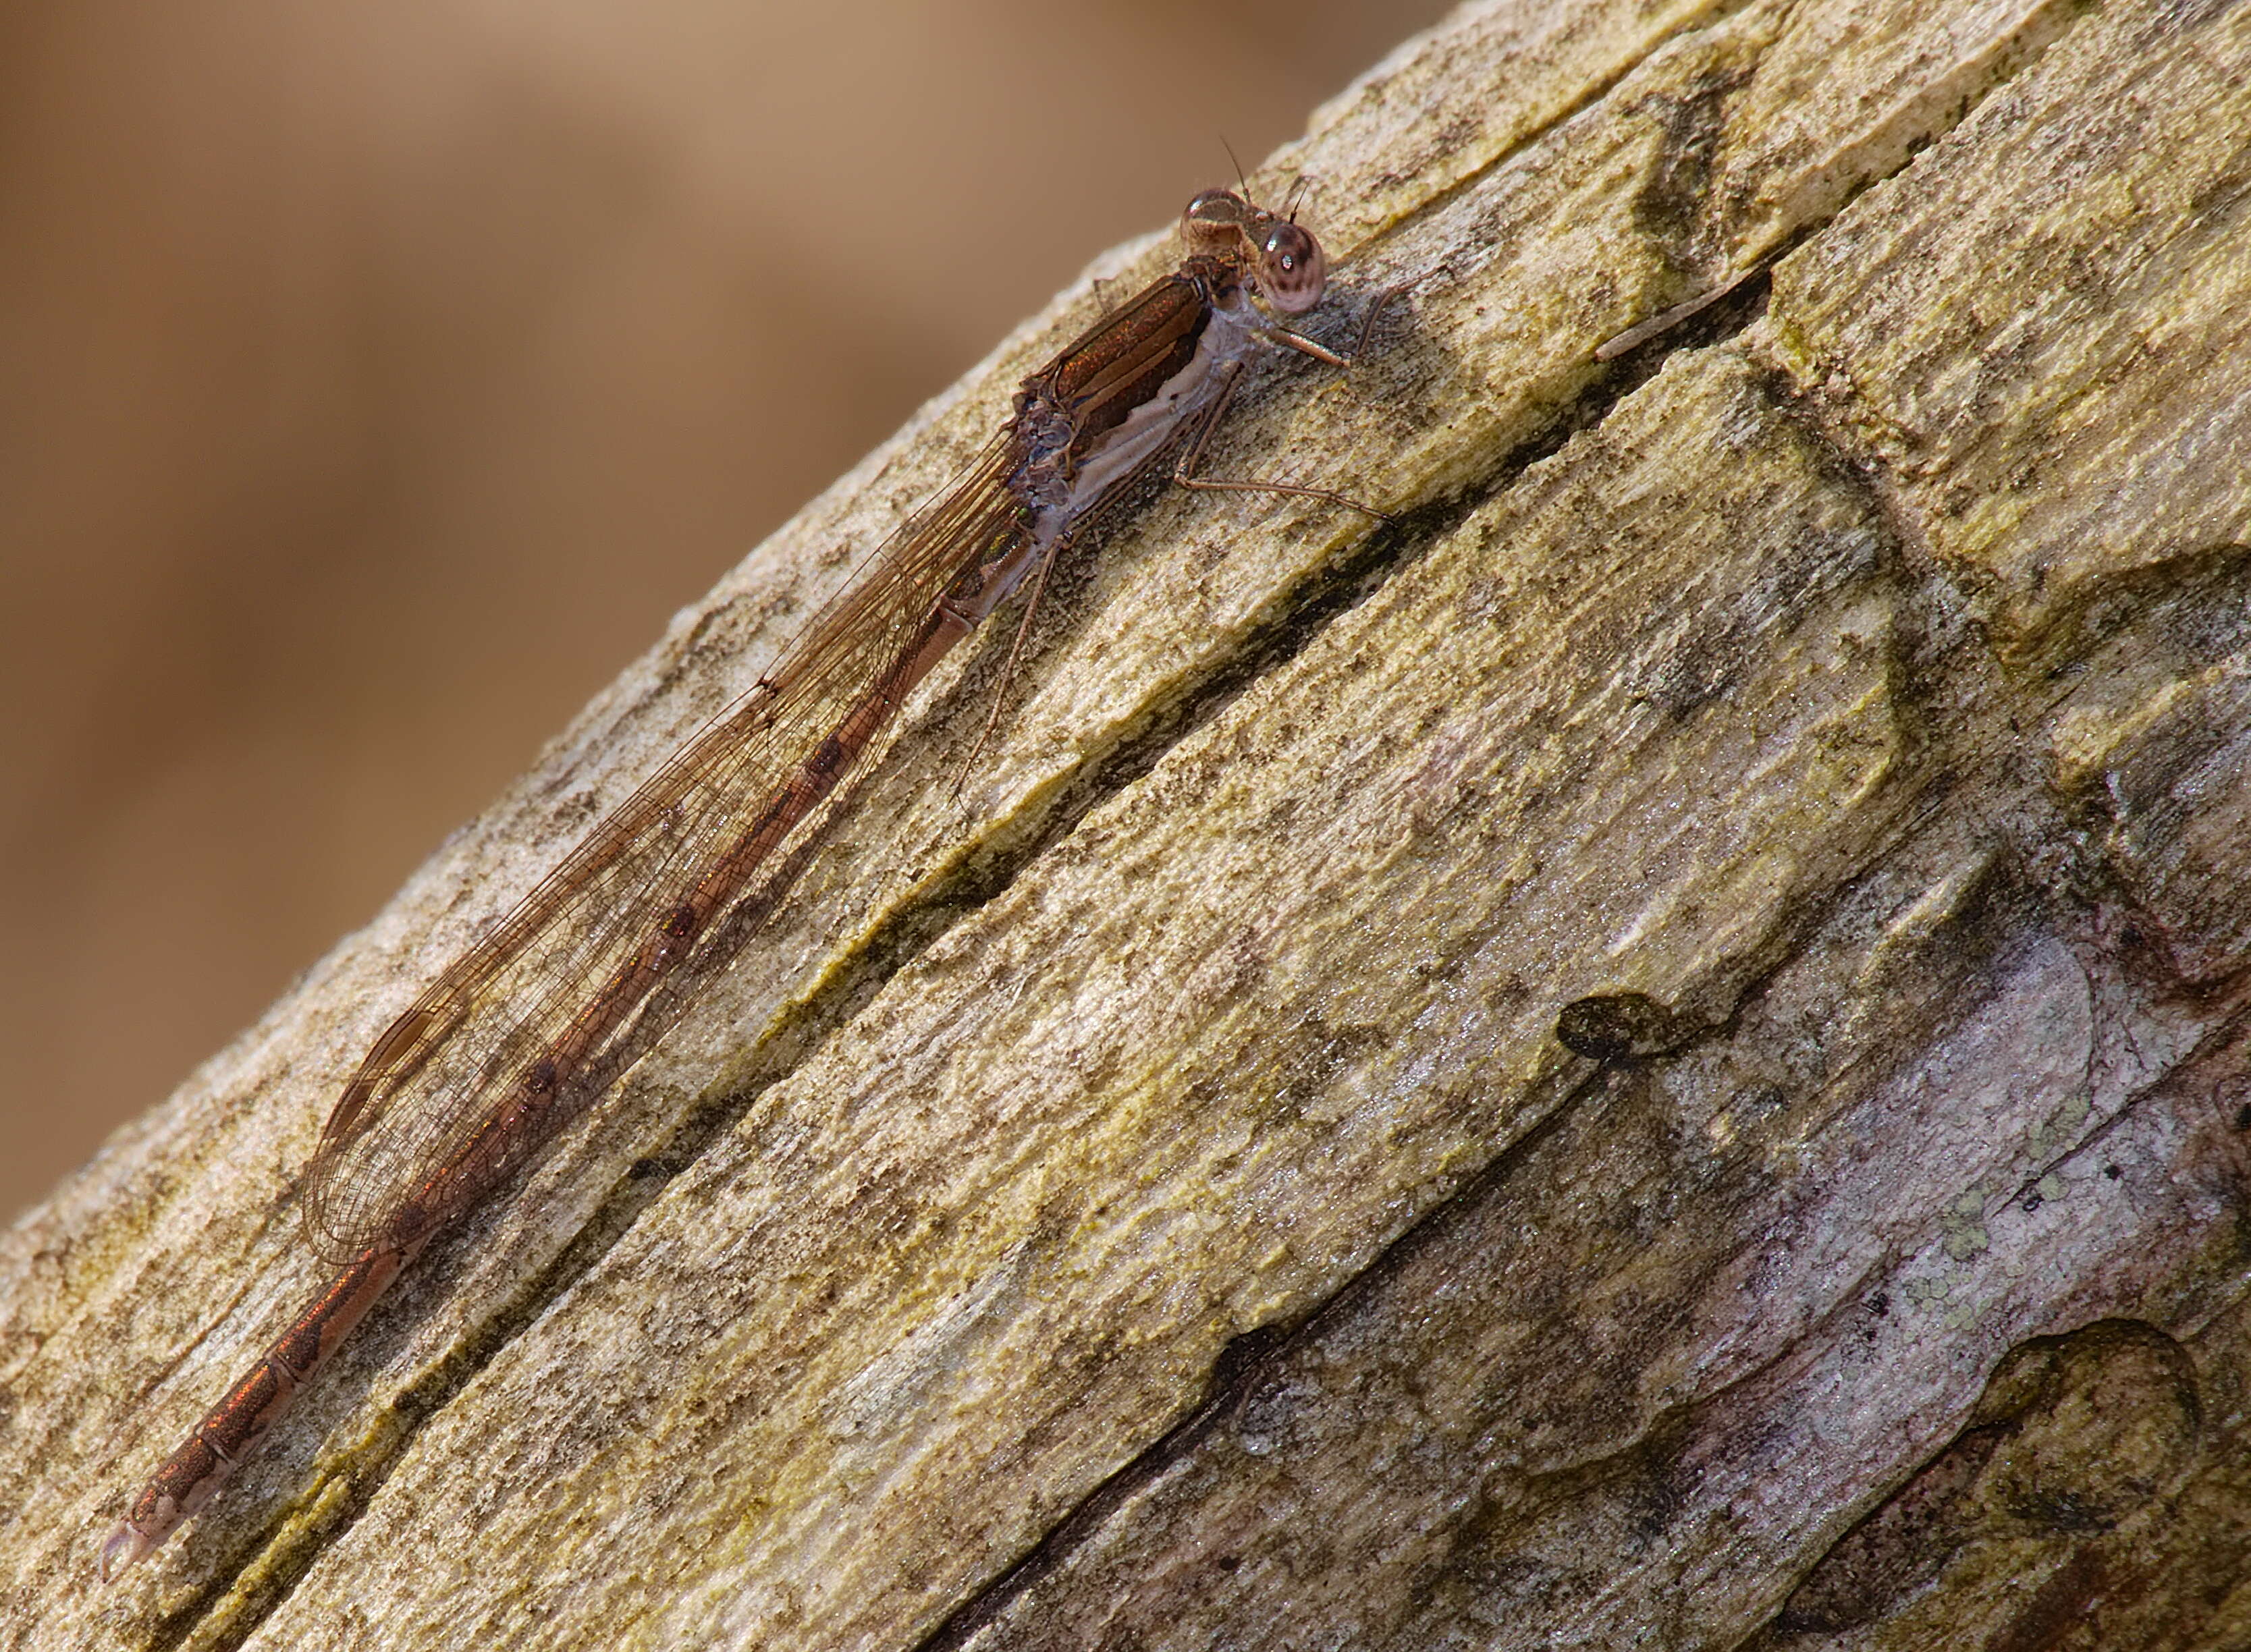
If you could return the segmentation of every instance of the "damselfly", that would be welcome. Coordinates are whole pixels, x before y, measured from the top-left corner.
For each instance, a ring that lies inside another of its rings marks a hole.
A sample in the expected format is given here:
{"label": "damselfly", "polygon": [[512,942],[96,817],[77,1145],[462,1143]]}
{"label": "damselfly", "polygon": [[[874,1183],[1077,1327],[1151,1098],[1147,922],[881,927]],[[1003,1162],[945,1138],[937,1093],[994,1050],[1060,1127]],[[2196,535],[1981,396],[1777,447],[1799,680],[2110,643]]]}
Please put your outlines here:
{"label": "damselfly", "polygon": [[1347,359],[1290,328],[1324,296],[1323,252],[1309,232],[1225,189],[1196,196],[1181,218],[1184,259],[1023,381],[1007,424],[958,480],[893,536],[783,650],[761,680],[668,761],[490,932],[454,962],[374,1044],[334,1108],[305,1180],[304,1207],[315,1243],[341,1270],[158,1469],[100,1551],[105,1580],[149,1552],[205,1503],[250,1453],[391,1283],[446,1223],[500,1193],[562,1127],[606,1092],[598,1070],[651,993],[744,899],[761,867],[814,816],[932,667],[1030,576],[1035,604],[1049,567],[1080,532],[1169,455],[1182,484],[1293,493],[1366,510],[1327,489],[1200,478],[1193,473],[1248,363],[1275,347],[1340,366]]}

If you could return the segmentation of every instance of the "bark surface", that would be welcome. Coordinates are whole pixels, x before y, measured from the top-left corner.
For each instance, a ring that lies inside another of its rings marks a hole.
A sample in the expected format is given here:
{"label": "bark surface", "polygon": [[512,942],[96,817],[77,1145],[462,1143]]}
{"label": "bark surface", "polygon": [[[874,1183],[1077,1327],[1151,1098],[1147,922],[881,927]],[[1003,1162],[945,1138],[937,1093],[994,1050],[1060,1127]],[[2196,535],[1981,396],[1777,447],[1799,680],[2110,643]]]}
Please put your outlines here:
{"label": "bark surface", "polygon": [[[289,1202],[325,1108],[365,1047],[428,977],[757,669],[865,548],[991,431],[1010,388],[1100,302],[1075,293],[755,556],[559,741],[538,770],[180,1093],[8,1234],[0,1260],[0,1644],[11,1646],[2201,1648],[2251,1643],[2251,7],[2217,3],[1586,3],[1475,5],[1368,74],[1252,183],[1275,197],[1300,172],[1342,294],[1326,336],[1348,345],[1371,294],[1409,281],[1349,373],[1278,362],[1250,383],[1208,468],[1345,489],[1396,515],[1386,527],[1308,501],[1174,494],[1060,570],[971,785],[952,792],[1009,649],[1003,623],[925,688],[776,917],[682,983],[611,1107],[563,1145],[516,1200],[439,1246],[218,1503],[118,1589],[91,1586],[91,1553],[126,1496],[320,1278]],[[1710,293],[1716,303],[1605,361],[1596,346]],[[1138,283],[1174,255],[1152,245],[1102,266]]]}

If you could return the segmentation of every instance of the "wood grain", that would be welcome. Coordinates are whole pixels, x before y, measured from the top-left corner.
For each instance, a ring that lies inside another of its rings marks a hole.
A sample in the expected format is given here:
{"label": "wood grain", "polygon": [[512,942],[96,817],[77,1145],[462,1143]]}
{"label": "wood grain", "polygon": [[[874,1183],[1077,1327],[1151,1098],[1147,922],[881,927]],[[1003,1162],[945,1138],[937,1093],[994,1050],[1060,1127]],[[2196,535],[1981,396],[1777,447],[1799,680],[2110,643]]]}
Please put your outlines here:
{"label": "wood grain", "polygon": [[[591,711],[528,781],[192,1083],[9,1237],[8,1643],[121,1645],[2214,1647],[2251,1635],[2244,1430],[2251,591],[2247,585],[2251,13],[2234,6],[1963,4],[1898,12],[1829,5],[1472,7],[1369,74],[1262,177],[1302,170],[1340,260],[1344,340],[1370,292],[1413,282],[1350,374],[1263,373],[1214,467],[1347,487],[1398,516],[1386,528],[1296,501],[1169,497],[1065,575],[968,792],[938,784],[981,728],[1005,634],[931,688],[778,918],[696,983],[604,1118],[425,1270],[240,1481],[149,1572],[105,1598],[83,1583],[96,1524],[311,1279],[286,1198],[333,1084],[412,987],[737,686],[862,544],[988,428],[1004,390],[1095,300],[1069,300],[801,518]],[[1728,299],[1608,365],[1594,347],[1683,298],[1736,283]]]}

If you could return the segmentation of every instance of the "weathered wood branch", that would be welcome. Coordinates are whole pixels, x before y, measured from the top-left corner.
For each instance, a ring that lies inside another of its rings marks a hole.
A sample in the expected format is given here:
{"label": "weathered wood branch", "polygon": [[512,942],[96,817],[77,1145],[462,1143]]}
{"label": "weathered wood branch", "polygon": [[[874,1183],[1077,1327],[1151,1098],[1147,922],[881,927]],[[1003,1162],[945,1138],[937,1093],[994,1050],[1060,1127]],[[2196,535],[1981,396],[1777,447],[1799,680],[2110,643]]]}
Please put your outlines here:
{"label": "weathered wood branch", "polygon": [[[1302,170],[1348,292],[1414,285],[1352,373],[1263,376],[1214,467],[1345,487],[1400,515],[1385,529],[1311,504],[1173,497],[1070,570],[969,793],[940,784],[981,727],[1006,634],[929,688],[781,914],[675,1008],[667,1036],[512,1206],[440,1249],[218,1505],[124,1589],[90,1589],[90,1551],[117,1503],[316,1277],[287,1207],[292,1178],[343,1074],[416,985],[735,690],[865,545],[989,431],[1013,381],[1096,301],[1077,294],[763,550],[585,717],[530,779],[191,1083],[10,1234],[3,1265],[8,1644],[332,1646],[2207,1646],[2251,1639],[2246,1430],[2251,794],[2251,7],[1825,4],[1474,6],[1339,99],[1265,179]],[[1732,285],[1725,301],[1607,363],[1595,347],[1684,300]]]}

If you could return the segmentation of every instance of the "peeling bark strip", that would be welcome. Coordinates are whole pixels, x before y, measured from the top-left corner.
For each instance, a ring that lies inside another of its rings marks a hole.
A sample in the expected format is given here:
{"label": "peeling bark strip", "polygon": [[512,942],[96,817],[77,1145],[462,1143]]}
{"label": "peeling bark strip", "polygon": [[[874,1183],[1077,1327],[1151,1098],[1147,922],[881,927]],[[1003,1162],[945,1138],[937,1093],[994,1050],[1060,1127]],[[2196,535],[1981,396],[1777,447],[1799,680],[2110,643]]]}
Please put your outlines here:
{"label": "peeling bark strip", "polygon": [[[864,781],[863,832],[633,1072],[613,1120],[567,1147],[525,1221],[447,1254],[291,1423],[168,1597],[95,1602],[79,1581],[128,1426],[180,1426],[307,1281],[280,1211],[323,1100],[429,954],[443,957],[584,822],[741,681],[787,604],[750,563],[524,789],[189,1087],[7,1241],[8,1645],[2220,1647],[2248,1640],[2251,1177],[2251,519],[2239,455],[2251,449],[2251,7],[1801,4],[1475,7],[1347,92],[1276,165],[1314,180],[1349,283],[1418,282],[1365,371],[1299,404],[1259,391],[1215,471],[1317,454],[1321,478],[1379,472],[1427,507],[1358,562],[1320,512],[1167,513],[1059,590],[965,805],[931,801],[921,768],[891,759]],[[906,708],[940,767],[978,736],[989,653]],[[973,387],[876,492],[918,494],[991,418]],[[1735,294],[1605,366],[1594,348],[1702,293]],[[816,506],[782,545],[855,534],[843,504]],[[1001,385],[1052,349],[1056,319],[992,365]]]}

